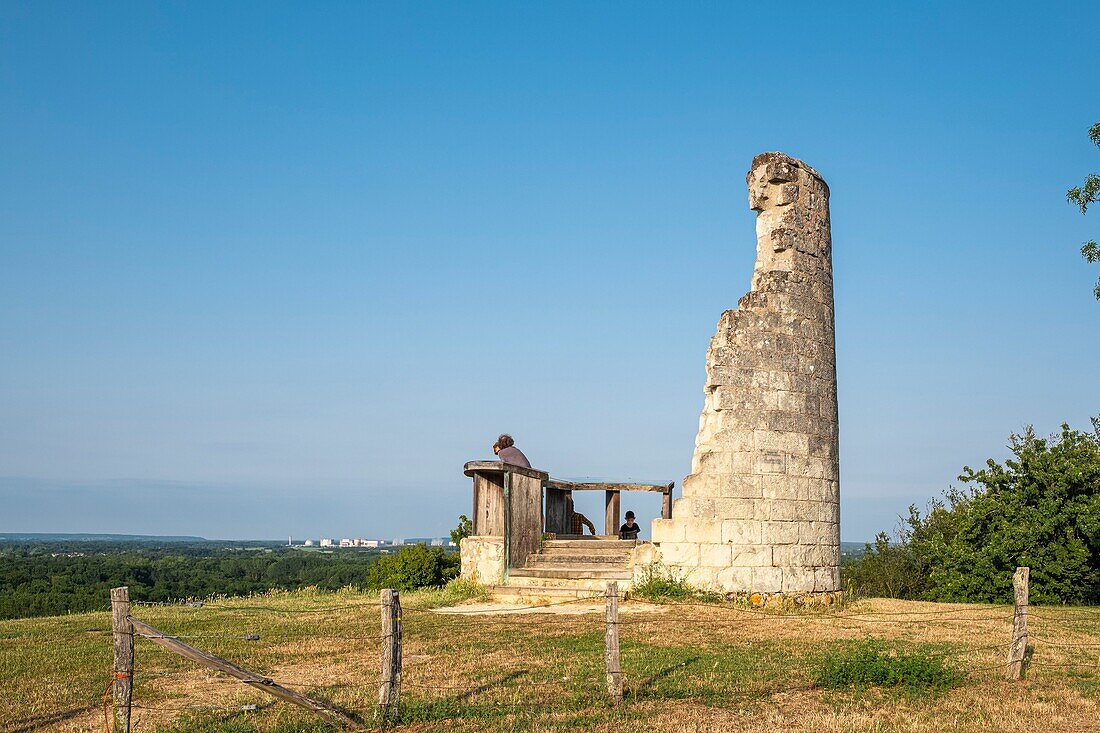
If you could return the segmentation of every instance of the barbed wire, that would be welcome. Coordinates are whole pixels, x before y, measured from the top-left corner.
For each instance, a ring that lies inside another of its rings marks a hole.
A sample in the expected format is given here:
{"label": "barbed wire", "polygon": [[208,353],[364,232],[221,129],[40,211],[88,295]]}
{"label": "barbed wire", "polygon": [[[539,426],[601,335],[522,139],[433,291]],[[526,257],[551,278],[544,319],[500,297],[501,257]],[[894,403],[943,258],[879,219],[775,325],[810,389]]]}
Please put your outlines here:
{"label": "barbed wire", "polygon": [[1100,648],[1100,643],[1067,643],[1051,641],[1041,637],[1029,634],[1028,637],[1029,642],[1033,640],[1050,646],[1061,647],[1096,648]]}

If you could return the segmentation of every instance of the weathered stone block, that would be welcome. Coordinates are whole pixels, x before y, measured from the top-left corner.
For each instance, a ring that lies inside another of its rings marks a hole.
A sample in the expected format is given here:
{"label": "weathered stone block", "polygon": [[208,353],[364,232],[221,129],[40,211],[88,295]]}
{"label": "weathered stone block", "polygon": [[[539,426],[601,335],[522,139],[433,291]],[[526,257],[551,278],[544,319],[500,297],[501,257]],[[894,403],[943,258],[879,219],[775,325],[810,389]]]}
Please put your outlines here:
{"label": "weathered stone block", "polygon": [[798,543],[810,545],[835,545],[839,543],[839,525],[835,523],[826,521],[799,522]]}
{"label": "weathered stone block", "polygon": [[716,585],[726,591],[747,591],[752,590],[753,574],[753,569],[750,567],[735,567],[722,568],[716,575]]}
{"label": "weathered stone block", "polygon": [[797,544],[800,540],[800,535],[799,528],[802,524],[797,522],[775,521],[762,522],[762,541],[767,544],[778,545]]}
{"label": "weathered stone block", "polygon": [[767,567],[773,565],[773,547],[765,545],[730,545],[731,553],[730,564],[741,567]]}
{"label": "weathered stone block", "polygon": [[765,500],[768,506],[769,514],[769,519],[792,522],[812,520],[818,518],[814,511],[814,503],[795,500],[773,499],[775,500]]}
{"label": "weathered stone block", "polygon": [[[778,450],[764,450],[754,456],[755,460],[752,465],[751,471],[758,474],[787,474],[788,456],[786,452]],[[751,454],[740,454],[743,455],[753,455]]]}
{"label": "weathered stone block", "polygon": [[500,536],[469,536],[460,541],[460,556],[461,578],[484,585],[495,585],[503,583],[504,569],[504,538]]}
{"label": "weathered stone block", "polygon": [[690,567],[699,565],[699,544],[692,542],[664,542],[660,546],[662,562],[670,566]]}
{"label": "weathered stone block", "polygon": [[814,592],[816,586],[815,577],[815,569],[809,568],[792,567],[783,569],[782,586],[782,591],[790,593],[805,593]]}
{"label": "weathered stone block", "polygon": [[759,545],[762,541],[770,543],[770,539],[764,539],[761,522],[753,519],[745,519],[741,520],[727,520],[722,523],[722,541],[736,545]]}
{"label": "weathered stone block", "polygon": [[782,432],[767,430],[753,430],[753,441],[755,450],[761,452],[771,450],[804,455],[809,454],[810,436],[799,433]]}
{"label": "weathered stone block", "polygon": [[783,588],[783,569],[772,567],[754,567],[752,575],[752,590],[759,592],[780,592]]}
{"label": "weathered stone block", "polygon": [[817,568],[814,571],[814,590],[818,592],[832,592],[841,590],[839,572],[839,568],[835,567]]}
{"label": "weathered stone block", "polygon": [[717,543],[721,542],[723,520],[711,518],[695,517],[686,523],[685,532],[685,541],[697,543]]}
{"label": "weathered stone block", "polygon": [[700,565],[718,568],[730,567],[732,555],[731,546],[727,544],[701,544],[699,551],[699,561]]}
{"label": "weathered stone block", "polygon": [[680,542],[684,541],[686,523],[688,520],[672,518],[674,519],[656,519],[652,521],[651,530],[651,538],[654,543]]}

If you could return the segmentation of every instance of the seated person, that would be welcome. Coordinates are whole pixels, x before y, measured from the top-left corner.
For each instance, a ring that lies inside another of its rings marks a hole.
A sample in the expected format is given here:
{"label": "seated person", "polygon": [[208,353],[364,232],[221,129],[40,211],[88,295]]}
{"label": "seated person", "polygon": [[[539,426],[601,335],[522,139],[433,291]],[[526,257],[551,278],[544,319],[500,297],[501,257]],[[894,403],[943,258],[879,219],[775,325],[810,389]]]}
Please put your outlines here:
{"label": "seated person", "polygon": [[594,524],[586,517],[582,514],[576,511],[573,503],[572,492],[568,492],[567,497],[567,506],[570,519],[570,533],[574,535],[583,535],[583,527],[587,525],[592,535],[596,535],[596,530]]}
{"label": "seated person", "polygon": [[515,447],[513,438],[507,434],[501,434],[493,446],[493,452],[501,462],[528,468],[532,468],[526,456],[519,449]]}
{"label": "seated person", "polygon": [[625,515],[625,523],[620,526],[618,535],[620,540],[637,540],[640,530],[640,526],[635,521],[635,514],[631,511],[627,511]]}

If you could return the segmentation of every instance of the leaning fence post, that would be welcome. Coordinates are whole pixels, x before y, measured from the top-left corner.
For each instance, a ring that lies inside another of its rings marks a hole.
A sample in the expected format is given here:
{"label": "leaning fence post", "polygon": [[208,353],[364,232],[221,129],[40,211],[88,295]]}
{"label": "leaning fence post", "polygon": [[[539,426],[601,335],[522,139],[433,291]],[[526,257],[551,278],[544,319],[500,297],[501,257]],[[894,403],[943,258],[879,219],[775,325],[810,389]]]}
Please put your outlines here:
{"label": "leaning fence post", "polygon": [[605,643],[605,662],[608,693],[615,700],[620,700],[623,694],[620,663],[620,654],[618,624],[618,586],[616,581],[607,584],[605,595],[605,618],[606,622]]}
{"label": "leaning fence post", "polygon": [[130,608],[128,587],[113,588],[110,593],[112,614],[113,648],[114,656],[112,677],[113,681],[113,708],[114,714],[113,729],[114,733],[130,733],[134,660],[134,641],[133,628],[130,622]]}
{"label": "leaning fence post", "polygon": [[398,705],[400,688],[401,662],[401,622],[400,603],[398,591],[384,588],[381,592],[381,612],[383,641],[382,658],[382,675],[379,696],[379,709],[383,718],[387,718]]}
{"label": "leaning fence post", "polygon": [[1010,680],[1019,680],[1023,678],[1024,664],[1028,639],[1027,616],[1029,597],[1028,581],[1030,568],[1026,567],[1017,567],[1013,577],[1014,601],[1013,632],[1012,642],[1009,648],[1006,670],[1006,678]]}

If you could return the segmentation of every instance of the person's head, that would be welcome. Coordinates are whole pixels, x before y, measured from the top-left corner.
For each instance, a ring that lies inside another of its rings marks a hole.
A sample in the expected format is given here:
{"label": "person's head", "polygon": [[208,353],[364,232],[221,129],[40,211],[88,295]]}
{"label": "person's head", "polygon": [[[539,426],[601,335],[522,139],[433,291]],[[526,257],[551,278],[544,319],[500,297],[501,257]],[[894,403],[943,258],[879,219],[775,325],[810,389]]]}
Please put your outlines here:
{"label": "person's head", "polygon": [[632,511],[628,511],[625,515],[626,525],[633,525],[635,522],[635,516]]}
{"label": "person's head", "polygon": [[493,446],[493,450],[494,454],[498,454],[503,449],[514,446],[514,440],[509,434],[501,434]]}

